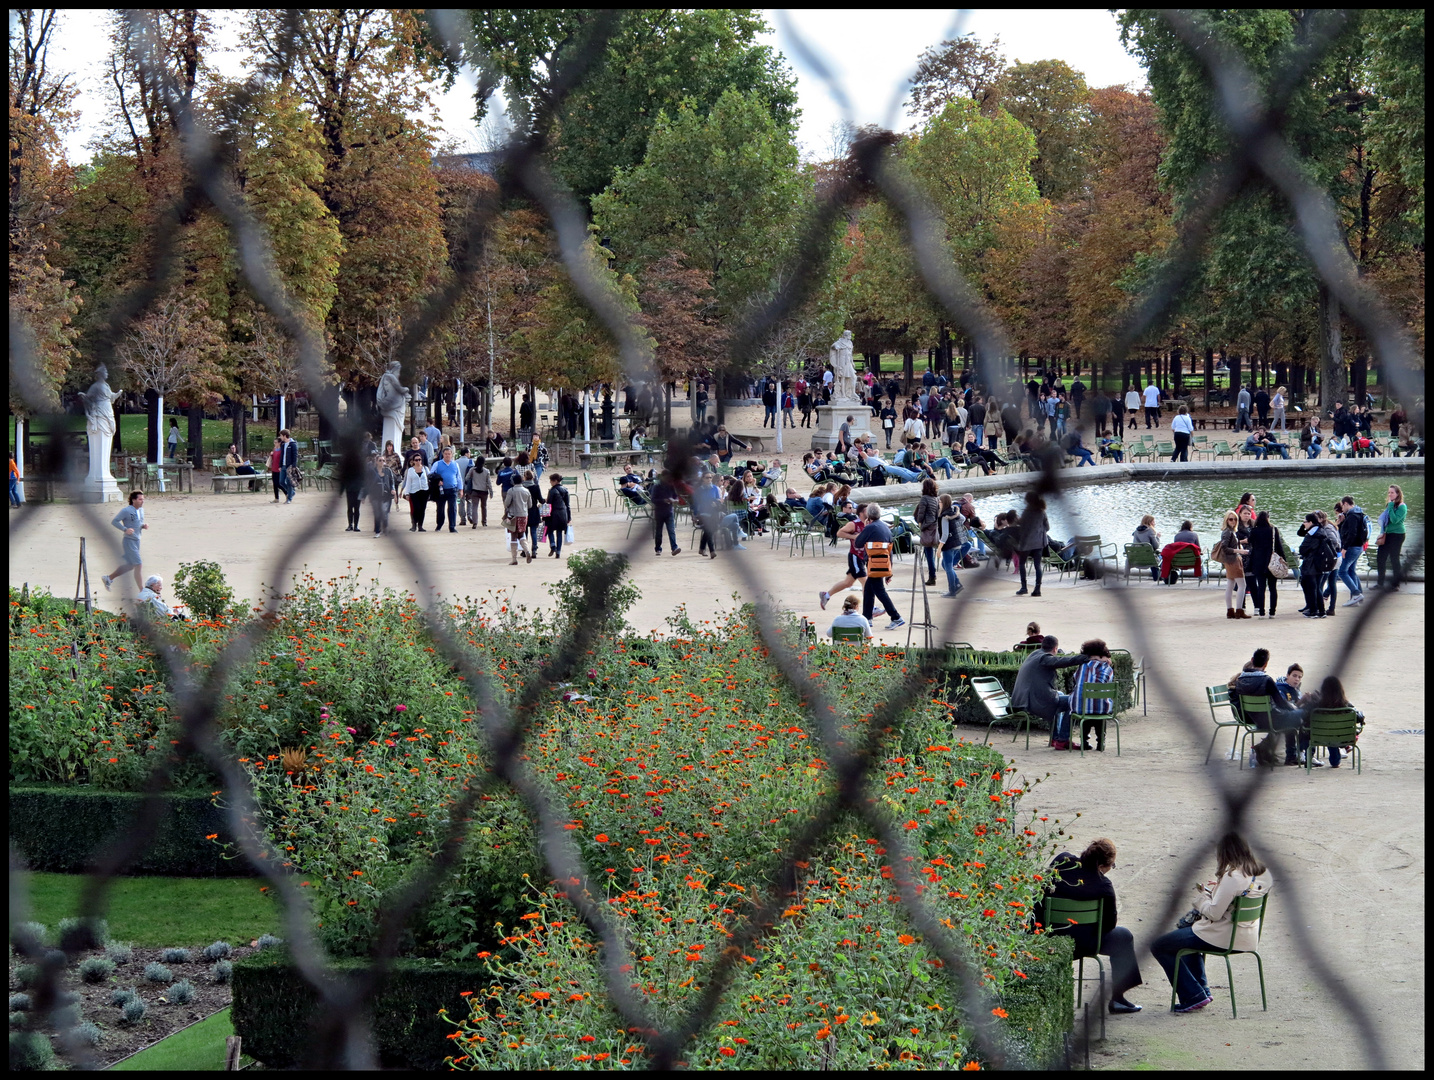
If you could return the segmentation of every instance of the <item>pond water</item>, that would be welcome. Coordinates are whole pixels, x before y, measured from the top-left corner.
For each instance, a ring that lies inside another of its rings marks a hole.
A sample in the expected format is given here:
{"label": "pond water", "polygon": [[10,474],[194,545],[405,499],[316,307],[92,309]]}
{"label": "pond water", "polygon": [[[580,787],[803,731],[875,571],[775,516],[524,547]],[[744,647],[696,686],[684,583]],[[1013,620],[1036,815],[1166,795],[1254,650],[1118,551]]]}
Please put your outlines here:
{"label": "pond water", "polygon": [[[1376,475],[1327,477],[1301,475],[1277,478],[1205,479],[1130,482],[1086,486],[1069,490],[1061,502],[1051,501],[1048,510],[1052,537],[1062,539],[1078,534],[1099,534],[1103,540],[1116,542],[1121,555],[1144,514],[1154,514],[1162,541],[1169,541],[1184,519],[1190,519],[1206,550],[1218,538],[1219,523],[1225,511],[1234,508],[1245,490],[1254,494],[1257,509],[1268,511],[1288,544],[1298,546],[1296,531],[1306,513],[1319,509],[1331,514],[1336,499],[1349,494],[1370,515],[1372,535],[1377,534],[1377,518],[1386,505],[1389,481]],[[1422,540],[1424,521],[1424,477],[1404,474],[1397,479],[1408,505],[1406,550]],[[989,525],[998,513],[1025,505],[1021,493],[976,496],[977,514]],[[1415,565],[1422,573],[1422,560]]]}

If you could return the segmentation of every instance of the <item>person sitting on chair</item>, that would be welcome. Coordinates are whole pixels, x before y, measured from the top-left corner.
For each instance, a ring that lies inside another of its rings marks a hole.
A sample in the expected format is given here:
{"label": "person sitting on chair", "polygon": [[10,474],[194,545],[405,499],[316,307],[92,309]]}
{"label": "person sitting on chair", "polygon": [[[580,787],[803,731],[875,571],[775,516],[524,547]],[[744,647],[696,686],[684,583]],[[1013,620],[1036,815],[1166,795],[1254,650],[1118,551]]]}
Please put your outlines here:
{"label": "person sitting on chair", "polygon": [[[1053,898],[1073,900],[1104,900],[1101,919],[1099,952],[1111,960],[1112,991],[1109,1011],[1113,1014],[1139,1013],[1142,1007],[1127,1000],[1125,994],[1131,989],[1142,984],[1132,933],[1128,928],[1118,925],[1115,890],[1107,875],[1115,867],[1116,849],[1110,838],[1093,839],[1078,858],[1066,850],[1061,852],[1049,864],[1057,875],[1050,894]],[[1074,940],[1076,958],[1096,956],[1097,929],[1094,924],[1080,924],[1064,928],[1050,927],[1048,933],[1064,933]]]}
{"label": "person sitting on chair", "polygon": [[805,508],[807,504],[805,500],[799,497],[794,488],[788,487],[786,490],[786,496],[782,504],[792,509]]}
{"label": "person sitting on chair", "polygon": [[650,501],[636,477],[624,476],[619,489],[619,494],[627,498],[636,505],[645,505]]}
{"label": "person sitting on chair", "polygon": [[1239,712],[1239,695],[1264,696],[1270,700],[1272,712],[1252,714],[1247,719],[1257,730],[1271,732],[1255,749],[1257,762],[1273,765],[1275,741],[1282,732],[1285,743],[1285,766],[1295,766],[1299,764],[1296,754],[1297,733],[1302,721],[1299,712],[1285,701],[1274,680],[1265,670],[1270,658],[1269,650],[1258,647],[1243,670],[1230,683],[1232,710]]}
{"label": "person sitting on chair", "polygon": [[827,632],[827,637],[834,637],[832,630],[838,627],[861,627],[863,638],[870,639],[873,635],[870,621],[860,613],[861,598],[855,594],[849,594],[844,598],[842,613],[835,617],[831,626]]}
{"label": "person sitting on chair", "polygon": [[1051,745],[1057,750],[1067,750],[1069,742],[1070,696],[1056,690],[1056,670],[1084,663],[1088,657],[1081,654],[1065,657],[1055,655],[1059,640],[1051,634],[1042,639],[1041,648],[1033,652],[1022,664],[1017,675],[1011,697],[1011,707],[1017,711],[1023,711],[1047,721],[1051,726]]}
{"label": "person sitting on chair", "polygon": [[[1072,699],[1074,711],[1084,716],[1114,715],[1114,700],[1110,698],[1085,697],[1082,689],[1089,683],[1106,684],[1113,683],[1115,678],[1109,649],[1102,639],[1092,639],[1082,644],[1081,652],[1087,659],[1078,672],[1072,690]],[[1097,739],[1095,750],[1100,753],[1105,751],[1106,720],[1083,719],[1080,735],[1083,749],[1090,750],[1088,736],[1092,729],[1096,730]]]}
{"label": "person sitting on chair", "polygon": [[1032,621],[1027,624],[1027,637],[1013,647],[1013,651],[1018,651],[1022,646],[1033,645],[1039,646],[1044,641],[1044,636],[1037,622]]}

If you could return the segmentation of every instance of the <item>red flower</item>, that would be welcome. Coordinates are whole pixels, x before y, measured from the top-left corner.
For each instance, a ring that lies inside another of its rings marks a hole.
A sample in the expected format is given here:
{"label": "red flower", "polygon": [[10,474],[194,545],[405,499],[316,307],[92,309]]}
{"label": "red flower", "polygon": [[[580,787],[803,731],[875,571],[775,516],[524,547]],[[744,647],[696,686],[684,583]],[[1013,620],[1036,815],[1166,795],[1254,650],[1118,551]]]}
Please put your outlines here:
{"label": "red flower", "polygon": [[733,1048],[724,1046],[724,1047],[719,1048],[719,1054],[726,1057],[732,1057],[736,1055],[737,1051]]}

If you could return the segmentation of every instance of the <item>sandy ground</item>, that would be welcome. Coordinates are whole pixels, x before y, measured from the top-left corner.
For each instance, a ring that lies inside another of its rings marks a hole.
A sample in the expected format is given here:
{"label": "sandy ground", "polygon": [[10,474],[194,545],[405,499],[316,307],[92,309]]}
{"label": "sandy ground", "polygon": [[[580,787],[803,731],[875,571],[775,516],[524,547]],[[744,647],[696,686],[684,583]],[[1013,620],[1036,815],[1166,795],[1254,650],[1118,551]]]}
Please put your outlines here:
{"label": "sandy ground", "polygon": [[[1092,1065],[1125,1068],[1367,1068],[1375,1062],[1351,1020],[1304,957],[1293,934],[1289,893],[1298,892],[1305,924],[1340,982],[1365,1002],[1388,1066],[1424,1067],[1424,586],[1412,585],[1376,610],[1344,677],[1349,696],[1367,715],[1364,771],[1280,769],[1261,775],[1250,834],[1254,848],[1282,861],[1287,875],[1277,878],[1262,950],[1271,1005],[1260,1011],[1255,966],[1249,957],[1235,960],[1241,1017],[1232,1021],[1223,963],[1208,968],[1216,1002],[1199,1014],[1181,1018],[1168,1013],[1169,986],[1148,954],[1141,962],[1146,984],[1130,994],[1146,1011],[1109,1020],[1107,1041],[1092,1046]],[[956,620],[933,635],[997,649],[1019,639],[1032,618],[1070,650],[1091,635],[1150,658],[1149,716],[1135,709],[1122,730],[1122,754],[1059,755],[1035,739],[1030,750],[997,736],[1024,775],[1048,778],[1031,794],[1027,805],[1063,821],[1074,849],[1102,834],[1116,840],[1121,920],[1143,945],[1168,927],[1157,922],[1168,897],[1211,875],[1222,786],[1256,783],[1255,775],[1222,758],[1231,741],[1222,735],[1209,767],[1202,764],[1211,729],[1203,686],[1227,680],[1260,644],[1273,650],[1272,672],[1298,660],[1314,684],[1340,659],[1357,610],[1340,609],[1335,620],[1305,620],[1296,613],[1298,589],[1290,582],[1275,621],[1227,622],[1221,593],[1211,586],[1101,588],[1098,583],[1047,582],[1042,599],[1016,598],[1013,578],[972,574],[960,601],[931,598],[935,618]],[[558,559],[510,567],[497,527],[433,534],[408,534],[403,514],[399,536],[344,533],[342,500],[310,491],[290,506],[276,506],[269,495],[152,495],[147,504],[146,568],[171,578],[179,560],[216,559],[242,594],[256,598],[276,577],[277,552],[298,540],[291,571],[305,567],[322,580],[358,568],[360,580],[412,589],[417,577],[398,554],[407,543],[426,556],[442,591],[461,598],[509,588],[518,603],[550,604],[545,588],[565,571]],[[632,537],[632,578],[643,593],[628,619],[639,630],[660,629],[678,602],[699,619],[752,593],[735,568],[740,556],[781,606],[826,624],[815,595],[842,575],[843,559],[772,551],[764,538],[753,538],[747,550],[699,560],[687,529],[679,532],[682,555],[655,557],[640,525]],[[80,535],[90,540],[91,578],[100,606],[113,610],[134,592],[132,580],[106,594],[97,577],[118,559],[118,533],[108,526],[114,505],[85,522],[78,508],[58,504],[11,514],[10,580],[73,596]],[[577,547],[625,545],[626,521],[598,498],[576,514]],[[1176,879],[1179,862],[1194,848],[1209,853],[1195,876]],[[883,641],[906,643],[904,629],[879,633]],[[910,561],[899,565],[896,579],[909,588]],[[1177,717],[1176,702],[1197,726],[1193,732]],[[892,590],[905,614],[912,593]],[[569,485],[578,506],[587,500],[577,485]]]}

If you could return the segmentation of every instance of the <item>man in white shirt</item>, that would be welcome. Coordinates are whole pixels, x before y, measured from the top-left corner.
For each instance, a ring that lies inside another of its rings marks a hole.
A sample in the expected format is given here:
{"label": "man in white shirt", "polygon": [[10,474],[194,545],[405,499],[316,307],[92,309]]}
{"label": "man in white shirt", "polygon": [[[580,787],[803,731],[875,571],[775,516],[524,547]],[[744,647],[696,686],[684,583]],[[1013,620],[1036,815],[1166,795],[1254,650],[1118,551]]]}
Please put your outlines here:
{"label": "man in white shirt", "polygon": [[1139,391],[1133,383],[1125,394],[1125,407],[1129,415],[1128,424],[1135,425],[1138,421],[1138,417],[1141,406],[1141,396]]}
{"label": "man in white shirt", "polygon": [[1159,428],[1160,408],[1160,391],[1153,381],[1145,388],[1144,399],[1146,428],[1154,427]]}

